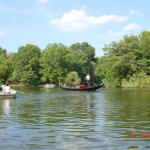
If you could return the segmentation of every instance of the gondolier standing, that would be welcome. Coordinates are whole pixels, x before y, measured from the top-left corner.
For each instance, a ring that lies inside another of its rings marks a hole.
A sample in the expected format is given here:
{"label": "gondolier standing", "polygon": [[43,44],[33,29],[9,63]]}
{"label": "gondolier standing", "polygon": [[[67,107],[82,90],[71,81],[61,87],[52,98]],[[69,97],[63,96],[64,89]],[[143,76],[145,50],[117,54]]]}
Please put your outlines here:
{"label": "gondolier standing", "polygon": [[88,72],[86,77],[87,83],[87,85],[90,86],[90,74]]}

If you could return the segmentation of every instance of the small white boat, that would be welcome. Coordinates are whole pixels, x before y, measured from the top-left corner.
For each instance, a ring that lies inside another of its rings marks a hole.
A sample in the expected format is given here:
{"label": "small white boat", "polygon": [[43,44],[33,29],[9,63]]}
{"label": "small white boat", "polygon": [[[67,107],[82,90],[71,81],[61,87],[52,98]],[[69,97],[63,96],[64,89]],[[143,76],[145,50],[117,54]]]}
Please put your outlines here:
{"label": "small white boat", "polygon": [[48,89],[54,88],[55,85],[53,84],[47,84],[46,83],[45,88]]}

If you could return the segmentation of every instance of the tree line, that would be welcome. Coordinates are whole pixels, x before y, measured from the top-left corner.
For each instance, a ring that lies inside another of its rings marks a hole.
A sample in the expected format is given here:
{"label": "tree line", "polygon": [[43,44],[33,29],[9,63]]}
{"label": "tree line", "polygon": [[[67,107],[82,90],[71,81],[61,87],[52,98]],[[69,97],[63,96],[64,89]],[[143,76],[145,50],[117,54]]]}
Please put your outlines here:
{"label": "tree line", "polygon": [[129,35],[131,36],[125,35],[119,42],[115,42],[115,41],[107,45],[105,45],[103,49],[106,55],[98,60],[99,76],[106,81],[107,84],[114,87],[150,87],[150,32],[148,31],[144,31],[137,36],[133,35]]}
{"label": "tree line", "polygon": [[[6,50],[0,47],[0,83],[4,83],[7,79],[12,83],[17,84],[19,83],[29,85],[36,85],[48,83],[59,85],[66,83],[70,84],[72,83],[81,84],[85,84],[85,77],[88,71],[90,73],[92,78],[92,82],[100,82],[99,78],[95,72],[95,68],[97,60],[95,57],[95,48],[90,45],[86,42],[81,43],[77,43],[73,44],[69,47],[66,46],[60,43],[48,44],[44,50],[41,50],[38,46],[30,44],[23,46],[19,47],[17,53],[9,53],[8,55]],[[72,76],[72,78],[69,77]]]}
{"label": "tree line", "polygon": [[114,41],[108,45],[104,45],[103,52],[104,50],[104,57],[95,57],[95,48],[86,42],[72,44],[70,47],[68,47],[60,43],[48,44],[44,50],[41,50],[38,46],[30,44],[25,45],[18,48],[18,52],[14,53],[9,53],[4,49],[0,47],[0,83],[4,83],[7,79],[8,80],[15,84],[21,83],[28,85],[37,85],[41,84],[50,83],[58,85],[64,84],[64,83],[73,85],[78,84],[86,84],[85,76],[89,72],[91,76],[91,82],[98,84],[103,81],[106,85],[113,87],[150,87],[150,31],[144,31],[138,35],[126,35],[118,42]]}

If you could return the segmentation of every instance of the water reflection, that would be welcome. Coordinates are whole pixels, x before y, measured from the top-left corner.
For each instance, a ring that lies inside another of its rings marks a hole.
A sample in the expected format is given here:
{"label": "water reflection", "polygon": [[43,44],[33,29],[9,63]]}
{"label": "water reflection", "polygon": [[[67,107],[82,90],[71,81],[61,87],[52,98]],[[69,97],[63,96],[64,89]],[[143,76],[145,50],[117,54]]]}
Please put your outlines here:
{"label": "water reflection", "polygon": [[114,89],[112,90],[111,90],[105,94],[107,103],[105,103],[104,107],[105,112],[104,114],[106,123],[105,124],[105,130],[106,130],[113,134],[112,136],[124,140],[130,140],[127,138],[131,137],[131,132],[133,132],[136,134],[136,138],[141,138],[142,136],[142,132],[149,132],[150,124],[149,126],[150,120],[150,113],[148,105],[149,103],[149,93],[150,91],[147,89],[139,90],[141,89],[126,89],[122,90]]}
{"label": "water reflection", "polygon": [[[148,142],[144,139],[139,138],[131,139],[130,137],[130,133],[133,129],[136,137],[139,131],[147,133],[150,128],[150,120],[149,118],[150,114],[149,107],[150,103],[149,98],[149,90],[124,90],[106,89],[96,92],[70,92],[57,89],[52,89],[48,91],[42,89],[39,91],[34,91],[34,99],[28,96],[18,95],[15,100],[5,100],[0,103],[1,108],[0,111],[5,114],[9,114],[9,117],[2,116],[0,122],[1,127],[0,134],[5,136],[0,136],[1,149],[7,149],[7,145],[16,149],[35,149],[39,150],[48,149],[71,149],[75,150],[86,149],[126,149],[149,148]],[[10,103],[11,105],[11,114],[10,111]],[[33,91],[29,92],[33,94]]]}
{"label": "water reflection", "polygon": [[10,99],[4,99],[6,100],[2,100],[2,105],[3,113],[7,115],[10,113]]}
{"label": "water reflection", "polygon": [[87,109],[89,113],[90,111],[90,96],[88,92],[87,97]]}

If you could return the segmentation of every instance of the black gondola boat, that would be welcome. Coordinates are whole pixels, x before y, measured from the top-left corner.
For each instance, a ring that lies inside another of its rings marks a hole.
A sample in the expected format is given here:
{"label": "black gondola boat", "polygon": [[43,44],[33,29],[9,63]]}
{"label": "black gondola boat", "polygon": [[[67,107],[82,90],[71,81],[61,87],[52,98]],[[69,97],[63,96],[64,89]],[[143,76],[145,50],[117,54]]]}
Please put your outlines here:
{"label": "black gondola boat", "polygon": [[104,86],[103,82],[102,84],[88,87],[82,88],[76,88],[64,86],[60,86],[60,88],[67,90],[74,91],[95,91],[100,88]]}

